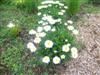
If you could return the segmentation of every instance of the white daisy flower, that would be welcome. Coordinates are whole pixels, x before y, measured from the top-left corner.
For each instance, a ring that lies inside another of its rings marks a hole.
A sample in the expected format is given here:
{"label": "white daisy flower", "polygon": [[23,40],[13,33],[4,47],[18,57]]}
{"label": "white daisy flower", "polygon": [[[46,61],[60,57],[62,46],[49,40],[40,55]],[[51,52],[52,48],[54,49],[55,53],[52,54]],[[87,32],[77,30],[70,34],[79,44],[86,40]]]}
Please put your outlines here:
{"label": "white daisy flower", "polygon": [[70,42],[69,44],[68,42],[67,46],[71,46]]}
{"label": "white daisy flower", "polygon": [[40,33],[37,32],[36,35],[36,37],[40,37]]}
{"label": "white daisy flower", "polygon": [[60,56],[62,58],[60,59],[65,59],[66,56],[64,54]]}
{"label": "white daisy flower", "polygon": [[54,27],[50,30],[53,32],[57,31],[56,30],[56,28]]}
{"label": "white daisy flower", "polygon": [[47,25],[45,26],[44,27],[45,32],[46,31],[50,31],[51,30],[51,26]]}
{"label": "white daisy flower", "polygon": [[30,42],[27,44],[27,48],[31,48],[35,45],[31,42]]}
{"label": "white daisy flower", "polygon": [[34,43],[39,44],[41,42],[41,38],[37,37],[34,39]]}
{"label": "white daisy flower", "polygon": [[63,3],[59,3],[60,6],[64,6],[64,4]]}
{"label": "white daisy flower", "polygon": [[46,17],[42,17],[42,20],[47,20]]}
{"label": "white daisy flower", "polygon": [[66,11],[65,10],[61,10],[61,12],[65,13]]}
{"label": "white daisy flower", "polygon": [[68,42],[68,39],[65,39],[65,42]]}
{"label": "white daisy flower", "polygon": [[36,52],[37,48],[35,46],[31,48],[30,47],[30,51],[33,52],[31,53]]}
{"label": "white daisy flower", "polygon": [[46,40],[44,45],[45,45],[46,48],[52,48],[53,46],[53,42],[50,40]]}
{"label": "white daisy flower", "polygon": [[68,9],[68,6],[64,6],[65,9]]}
{"label": "white daisy flower", "polygon": [[49,1],[44,1],[40,4],[53,4],[55,2],[51,0]]}
{"label": "white daisy flower", "polygon": [[45,17],[48,15],[44,14],[42,15]]}
{"label": "white daisy flower", "polygon": [[48,22],[52,25],[56,23],[56,22],[53,18],[52,16],[48,15],[46,18]]}
{"label": "white daisy flower", "polygon": [[54,53],[57,53],[59,51],[55,50],[54,49]]}
{"label": "white daisy flower", "polygon": [[62,47],[62,51],[67,52],[69,52],[70,49],[68,45],[63,45]]}
{"label": "white daisy flower", "polygon": [[73,24],[73,21],[71,20],[66,21],[70,24]]}
{"label": "white daisy flower", "polygon": [[78,53],[78,51],[76,47],[72,47],[71,50],[71,52]]}
{"label": "white daisy flower", "polygon": [[45,8],[49,7],[46,5],[42,5],[44,6],[38,6],[38,8],[39,10]]}
{"label": "white daisy flower", "polygon": [[32,35],[36,34],[36,31],[32,29],[32,30],[29,31],[29,34]]}
{"label": "white daisy flower", "polygon": [[6,26],[10,28],[12,28],[16,26],[11,22]]}
{"label": "white daisy flower", "polygon": [[35,52],[37,49],[33,43],[31,42],[30,41],[27,45],[27,48],[30,49],[31,52]]}
{"label": "white daisy flower", "polygon": [[50,7],[53,5],[51,4],[47,5]]}
{"label": "white daisy flower", "polygon": [[38,24],[42,24],[44,22],[42,21],[38,21]]}
{"label": "white daisy flower", "polygon": [[40,34],[39,32],[39,37],[45,37],[46,35],[46,33],[45,32],[41,32]]}
{"label": "white daisy flower", "polygon": [[69,24],[65,23],[63,24],[66,26]]}
{"label": "white daisy flower", "polygon": [[61,60],[58,56],[55,56],[53,59],[53,63],[56,64],[60,64]]}
{"label": "white daisy flower", "polygon": [[50,61],[50,58],[48,56],[44,56],[46,57],[43,57],[42,62],[47,63],[47,65]]}
{"label": "white daisy flower", "polygon": [[61,18],[60,18],[56,20],[58,21],[56,22],[61,22]]}
{"label": "white daisy flower", "polygon": [[48,21],[50,22],[49,23],[52,25],[54,25],[56,22],[57,21],[52,19]]}
{"label": "white daisy flower", "polygon": [[43,31],[43,27],[38,27],[37,30],[37,32],[42,32]]}
{"label": "white daisy flower", "polygon": [[77,58],[78,57],[78,53],[71,53],[72,58]]}
{"label": "white daisy flower", "polygon": [[36,15],[40,16],[41,14],[41,12],[40,12]]}
{"label": "white daisy flower", "polygon": [[59,1],[55,1],[55,3],[59,4],[60,2]]}
{"label": "white daisy flower", "polygon": [[66,27],[70,30],[74,30],[74,28],[75,27],[71,26]]}
{"label": "white daisy flower", "polygon": [[48,25],[48,22],[45,22],[44,25]]}
{"label": "white daisy flower", "polygon": [[62,12],[58,12],[58,15],[64,15],[64,13]]}
{"label": "white daisy flower", "polygon": [[72,46],[71,51],[72,58],[77,58],[78,56],[78,52],[77,48],[73,47]]}
{"label": "white daisy flower", "polygon": [[78,30],[75,29],[71,32],[74,32],[72,33],[76,35],[79,34]]}

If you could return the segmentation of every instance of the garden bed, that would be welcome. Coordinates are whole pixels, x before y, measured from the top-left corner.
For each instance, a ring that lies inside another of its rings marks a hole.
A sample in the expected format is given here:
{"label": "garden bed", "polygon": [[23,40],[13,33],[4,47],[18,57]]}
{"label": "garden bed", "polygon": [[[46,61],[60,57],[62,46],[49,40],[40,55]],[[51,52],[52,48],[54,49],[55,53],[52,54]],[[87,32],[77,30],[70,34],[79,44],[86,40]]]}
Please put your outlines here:
{"label": "garden bed", "polygon": [[[0,57],[1,60],[0,63],[3,65],[0,65],[0,69],[4,69],[0,71],[2,75],[5,73],[12,73],[10,70],[12,69],[10,68],[15,69],[13,70],[17,72],[12,72],[19,75],[20,74],[23,72],[23,74],[30,75],[34,75],[32,74],[39,75],[48,75],[48,74],[52,75],[56,74],[54,75],[99,75],[100,73],[100,13],[96,10],[99,10],[98,7],[96,7],[93,9],[92,10],[93,5],[90,9],[90,7],[83,7],[83,11],[84,9],[86,12],[86,13],[78,14],[77,26],[76,26],[79,30],[80,34],[77,36],[76,36],[78,41],[82,44],[82,47],[79,53],[79,54],[78,58],[74,59],[73,59],[70,61],[66,62],[66,64],[63,64],[51,67],[50,68],[46,67],[47,68],[39,67],[34,67],[37,65],[33,65],[34,59],[35,58],[31,56],[33,55],[27,51],[26,44],[29,40],[30,36],[28,36],[28,32],[31,28],[35,28],[37,27],[36,22],[37,22],[36,17],[37,19],[36,14],[25,12],[22,10],[16,8],[16,7],[4,5],[1,5],[0,10],[0,30],[4,30],[8,23],[12,20],[20,25],[21,31],[18,36],[17,38],[13,38],[5,36],[2,35],[7,32],[5,31],[3,31],[0,37],[0,56],[3,52],[4,56],[2,57]],[[1,61],[3,62],[7,62],[7,65],[3,63],[1,63]],[[89,14],[91,13],[89,12],[95,13],[93,14]],[[5,58],[5,61],[3,61],[3,58]],[[11,67],[8,67],[8,63],[9,65]],[[15,20],[19,19],[18,20],[18,21]],[[10,60],[12,61],[7,61]],[[88,11],[89,13],[87,13]],[[8,74],[10,75],[12,74]],[[10,56],[11,55],[13,56]],[[10,59],[11,58],[13,59]],[[17,64],[14,64],[15,63]],[[13,64],[15,65],[12,65]]]}

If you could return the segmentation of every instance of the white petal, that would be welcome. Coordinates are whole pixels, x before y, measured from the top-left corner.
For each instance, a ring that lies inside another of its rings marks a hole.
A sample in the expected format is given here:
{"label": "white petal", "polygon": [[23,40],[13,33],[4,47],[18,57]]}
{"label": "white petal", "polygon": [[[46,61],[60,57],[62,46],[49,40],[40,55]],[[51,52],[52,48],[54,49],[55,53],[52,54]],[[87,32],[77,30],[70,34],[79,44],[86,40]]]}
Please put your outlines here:
{"label": "white petal", "polygon": [[77,35],[78,34],[79,34],[78,30],[73,30],[73,34]]}
{"label": "white petal", "polygon": [[39,37],[45,37],[46,35],[46,33],[45,32],[41,32],[40,34],[39,32]]}
{"label": "white petal", "polygon": [[55,64],[59,64],[61,61],[61,59],[57,56],[56,55],[53,59],[53,63]]}
{"label": "white petal", "polygon": [[40,12],[36,15],[40,16],[41,14],[41,12]]}
{"label": "white petal", "polygon": [[60,59],[65,59],[65,55],[64,54],[60,56],[62,58]]}
{"label": "white petal", "polygon": [[42,62],[47,63],[47,65],[50,61],[50,58],[48,56],[44,56],[46,57],[43,57]]}
{"label": "white petal", "polygon": [[73,24],[73,21],[71,20],[66,21],[70,24]]}
{"label": "white petal", "polygon": [[74,30],[74,28],[75,27],[71,26],[66,27],[70,30]]}
{"label": "white petal", "polygon": [[29,31],[29,34],[32,35],[36,34],[36,31],[32,29],[32,30]]}
{"label": "white petal", "polygon": [[51,30],[51,26],[47,25],[48,26],[44,26],[44,30],[46,31],[50,31]]}
{"label": "white petal", "polygon": [[15,27],[15,25],[11,22],[6,26],[10,28]]}
{"label": "white petal", "polygon": [[39,44],[41,42],[41,38],[37,37],[34,39],[34,43]]}
{"label": "white petal", "polygon": [[52,32],[55,32],[56,30],[55,26],[54,28],[51,29]]}
{"label": "white petal", "polygon": [[44,45],[45,45],[46,48],[52,48],[53,46],[53,42],[50,40],[46,40]]}
{"label": "white petal", "polygon": [[37,32],[42,32],[43,31],[43,27],[38,27],[37,30]]}

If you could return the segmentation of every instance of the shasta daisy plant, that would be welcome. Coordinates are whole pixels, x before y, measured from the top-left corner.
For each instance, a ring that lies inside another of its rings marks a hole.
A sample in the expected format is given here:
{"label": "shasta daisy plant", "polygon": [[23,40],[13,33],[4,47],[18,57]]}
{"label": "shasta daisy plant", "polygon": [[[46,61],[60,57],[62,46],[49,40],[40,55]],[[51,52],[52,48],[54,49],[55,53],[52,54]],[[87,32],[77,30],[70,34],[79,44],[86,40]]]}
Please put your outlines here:
{"label": "shasta daisy plant", "polygon": [[66,59],[66,61],[72,58],[77,58],[78,56],[78,50],[75,46],[75,37],[72,35],[77,35],[79,33],[77,29],[74,29],[76,28],[72,25],[74,24],[72,20],[67,19],[66,13],[67,13],[68,6],[67,6],[59,1],[43,1],[39,7],[38,5],[38,11],[37,15],[39,19],[38,20],[38,27],[35,29],[31,29],[29,32],[29,36],[30,34],[33,38],[33,41],[32,41],[27,44],[27,48],[31,51],[29,52],[36,54],[35,57],[40,60],[37,61],[45,64],[60,64],[64,62]]}

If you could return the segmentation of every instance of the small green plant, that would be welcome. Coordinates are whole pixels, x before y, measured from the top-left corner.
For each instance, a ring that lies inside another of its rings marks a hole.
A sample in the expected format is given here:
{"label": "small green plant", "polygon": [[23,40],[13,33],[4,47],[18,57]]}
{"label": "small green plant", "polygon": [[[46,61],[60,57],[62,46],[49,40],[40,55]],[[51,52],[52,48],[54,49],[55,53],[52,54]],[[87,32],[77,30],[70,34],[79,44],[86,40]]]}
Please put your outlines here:
{"label": "small green plant", "polygon": [[19,45],[15,47],[14,45],[9,46],[9,48],[8,48],[4,51],[3,52],[1,55],[1,59],[3,60],[1,60],[3,64],[7,66],[11,72],[11,74],[16,75],[14,74],[21,75],[21,73],[25,73],[22,71],[24,70],[23,66],[24,66],[21,61],[22,61],[23,54],[24,52],[24,48],[22,43],[20,41],[20,43],[16,41],[15,43],[16,45],[16,42],[20,44]]}
{"label": "small green plant", "polygon": [[7,30],[9,31],[7,31],[8,35],[7,33],[8,37],[17,37],[21,31],[21,29],[19,25],[16,25],[12,23],[10,23],[6,26],[8,26]]}
{"label": "small green plant", "polygon": [[79,11],[80,7],[80,0],[69,0],[69,13],[70,15],[74,15]]}
{"label": "small green plant", "polygon": [[12,0],[12,3],[16,5],[17,7],[22,9],[23,11],[23,9],[29,12],[33,12],[32,11],[34,12],[37,11],[36,7],[38,6],[41,0]]}
{"label": "small green plant", "polygon": [[14,23],[9,23],[6,27],[0,30],[0,34],[1,34],[0,38],[4,39],[5,38],[14,38],[18,37],[21,31],[21,27],[18,25],[12,24]]}
{"label": "small green plant", "polygon": [[69,9],[68,12],[70,16],[77,14],[79,12],[81,5],[88,2],[88,0],[64,0],[65,3],[68,4]]}

